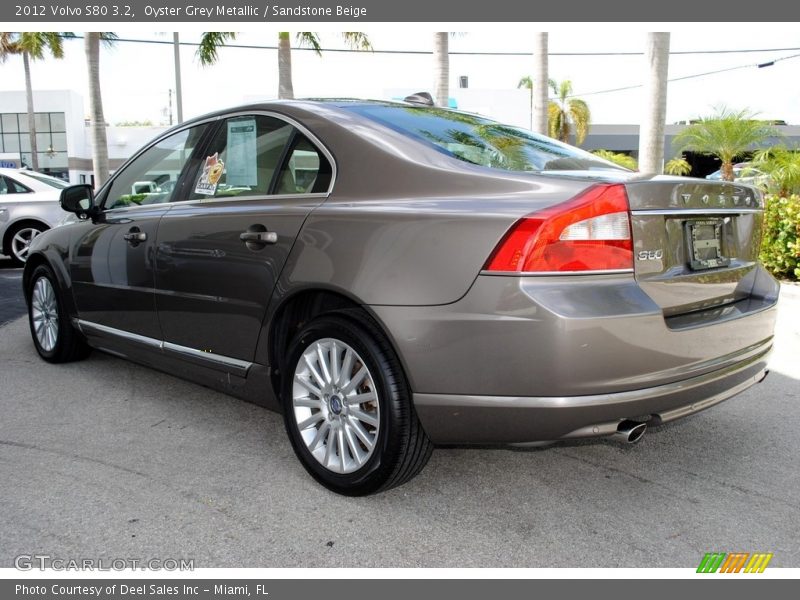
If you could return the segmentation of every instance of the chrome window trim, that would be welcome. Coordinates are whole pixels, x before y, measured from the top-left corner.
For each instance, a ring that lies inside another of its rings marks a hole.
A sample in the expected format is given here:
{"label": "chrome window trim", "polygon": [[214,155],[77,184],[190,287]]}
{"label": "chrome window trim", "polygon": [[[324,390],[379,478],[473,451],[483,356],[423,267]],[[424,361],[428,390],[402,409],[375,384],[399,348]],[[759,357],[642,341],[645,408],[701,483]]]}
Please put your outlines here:
{"label": "chrome window trim", "polygon": [[260,199],[264,200],[306,198],[328,198],[332,192],[338,175],[337,164],[332,154],[324,144],[306,127],[294,119],[285,115],[271,111],[262,110],[239,111],[194,122],[173,130],[166,132],[141,149],[116,171],[104,186],[111,186],[118,173],[122,173],[128,166],[142,154],[165,139],[192,127],[243,116],[265,116],[277,119],[294,127],[311,141],[314,146],[321,152],[331,165],[331,180],[327,191],[307,194],[256,194],[216,199],[200,199],[129,206],[114,208],[102,210],[106,214],[124,210],[128,211],[163,205],[167,206],[182,205],[191,203],[231,202]]}
{"label": "chrome window trim", "polygon": [[81,319],[72,319],[74,323],[82,333],[99,333],[137,343],[164,353],[183,358],[198,359],[208,366],[215,367],[219,370],[245,376],[253,363],[248,361],[204,351],[141,335]]}

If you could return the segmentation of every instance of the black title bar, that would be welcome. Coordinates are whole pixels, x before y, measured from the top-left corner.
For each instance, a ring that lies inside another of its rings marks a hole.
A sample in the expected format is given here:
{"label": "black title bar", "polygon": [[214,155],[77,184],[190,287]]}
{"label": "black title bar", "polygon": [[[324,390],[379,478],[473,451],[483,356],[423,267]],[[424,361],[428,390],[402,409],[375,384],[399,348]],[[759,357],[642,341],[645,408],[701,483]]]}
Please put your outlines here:
{"label": "black title bar", "polygon": [[[253,22],[444,22],[708,22],[783,22],[800,20],[800,3],[783,0],[761,0],[756,4],[739,0],[672,0],[668,2],[644,2],[640,0],[606,0],[602,2],[570,3],[537,2],[514,0],[355,0],[348,2],[325,0],[286,2],[240,0],[226,1],[202,0],[4,0],[0,5],[0,20],[10,23],[81,22],[155,23],[184,22],[190,23]],[[724,36],[724,30],[709,31],[709,36]]]}

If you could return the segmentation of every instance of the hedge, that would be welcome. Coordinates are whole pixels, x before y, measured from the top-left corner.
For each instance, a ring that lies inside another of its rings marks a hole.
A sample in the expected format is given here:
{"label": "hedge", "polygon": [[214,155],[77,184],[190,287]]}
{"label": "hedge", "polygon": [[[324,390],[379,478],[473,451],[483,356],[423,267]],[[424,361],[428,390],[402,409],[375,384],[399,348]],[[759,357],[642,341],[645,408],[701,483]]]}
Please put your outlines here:
{"label": "hedge", "polygon": [[793,194],[787,197],[769,194],[765,198],[764,225],[760,259],[767,270],[777,277],[787,279],[800,280],[800,195]]}

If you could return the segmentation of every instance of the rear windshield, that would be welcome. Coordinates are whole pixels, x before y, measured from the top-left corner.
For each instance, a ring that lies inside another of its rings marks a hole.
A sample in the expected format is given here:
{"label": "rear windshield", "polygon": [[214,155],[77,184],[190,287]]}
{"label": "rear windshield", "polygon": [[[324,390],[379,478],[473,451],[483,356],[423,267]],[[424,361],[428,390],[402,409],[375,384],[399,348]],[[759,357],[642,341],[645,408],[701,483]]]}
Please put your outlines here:
{"label": "rear windshield", "polygon": [[582,150],[523,129],[505,125],[474,115],[439,108],[376,104],[372,105],[352,105],[347,108],[407,136],[430,145],[442,152],[463,161],[478,165],[512,171],[542,171],[627,170]]}
{"label": "rear windshield", "polygon": [[27,171],[23,171],[24,175],[33,179],[57,189],[62,189],[67,188],[69,184],[59,179],[46,175],[35,172]]}

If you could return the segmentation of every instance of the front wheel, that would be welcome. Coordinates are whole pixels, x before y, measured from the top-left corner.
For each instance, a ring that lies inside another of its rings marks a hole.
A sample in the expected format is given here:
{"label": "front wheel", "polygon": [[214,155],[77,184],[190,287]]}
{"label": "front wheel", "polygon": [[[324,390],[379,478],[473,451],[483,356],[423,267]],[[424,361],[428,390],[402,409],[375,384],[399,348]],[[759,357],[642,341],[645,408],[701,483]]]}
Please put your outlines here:
{"label": "front wheel", "polygon": [[85,357],[89,351],[89,347],[70,322],[69,317],[64,307],[57,281],[51,269],[45,265],[40,265],[33,271],[27,291],[29,325],[36,350],[45,361],[57,363],[78,360]]}
{"label": "front wheel", "polygon": [[282,392],[285,425],[294,451],[308,472],[319,482],[334,492],[352,496],[365,495],[400,485],[415,476],[426,464],[432,451],[432,445],[419,422],[411,401],[411,394],[396,356],[380,331],[365,315],[344,311],[317,317],[300,330],[290,345]]}
{"label": "front wheel", "polygon": [[39,224],[31,223],[29,224],[22,224],[15,227],[9,234],[8,249],[8,253],[16,265],[23,265],[27,260],[30,246],[33,240],[40,234],[48,228]]}

